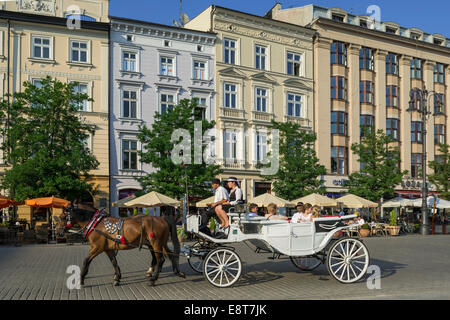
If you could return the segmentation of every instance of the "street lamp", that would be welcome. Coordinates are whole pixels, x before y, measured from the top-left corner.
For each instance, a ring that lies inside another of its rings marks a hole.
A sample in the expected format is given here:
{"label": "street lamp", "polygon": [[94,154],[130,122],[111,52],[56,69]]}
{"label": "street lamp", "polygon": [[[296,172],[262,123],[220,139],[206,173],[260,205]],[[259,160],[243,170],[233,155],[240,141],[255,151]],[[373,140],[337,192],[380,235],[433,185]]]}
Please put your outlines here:
{"label": "street lamp", "polygon": [[[420,230],[422,235],[426,235],[430,234],[427,213],[427,194],[428,188],[426,180],[426,132],[427,134],[426,125],[427,117],[432,114],[428,109],[428,98],[437,96],[435,91],[429,91],[425,89],[413,88],[411,91],[411,99],[409,102],[409,107],[406,111],[412,112],[417,111],[422,114],[422,182],[422,225],[420,226]],[[442,101],[439,100],[438,104],[442,106]]]}

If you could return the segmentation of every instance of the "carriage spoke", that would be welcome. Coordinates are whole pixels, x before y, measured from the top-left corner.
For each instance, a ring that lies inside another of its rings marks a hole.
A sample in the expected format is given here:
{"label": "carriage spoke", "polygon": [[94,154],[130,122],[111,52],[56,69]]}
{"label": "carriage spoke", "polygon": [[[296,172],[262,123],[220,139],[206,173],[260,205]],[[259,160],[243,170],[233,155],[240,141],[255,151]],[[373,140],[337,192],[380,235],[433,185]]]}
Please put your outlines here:
{"label": "carriage spoke", "polygon": [[352,258],[364,247],[360,246],[358,249],[359,250],[357,250],[349,257]]}
{"label": "carriage spoke", "polygon": [[226,265],[227,265],[227,264],[233,257],[233,255],[230,255],[230,256],[226,262],[223,263]]}
{"label": "carriage spoke", "polygon": [[236,260],[228,264],[228,266],[233,264],[238,263],[238,260]]}
{"label": "carriage spoke", "polygon": [[349,265],[346,266],[347,276],[347,281],[351,280],[350,279],[350,270]]}
{"label": "carriage spoke", "polygon": [[342,270],[341,274],[339,278],[342,280],[343,279],[343,275],[344,275],[346,269],[345,264],[344,266],[343,264],[344,268],[342,268]]}
{"label": "carriage spoke", "polygon": [[219,272],[218,271],[216,275],[212,280],[212,282],[215,282],[216,279],[220,273],[220,270],[218,270]]}
{"label": "carriage spoke", "polygon": [[358,261],[355,259],[360,259],[364,258],[364,259],[368,256],[365,254],[361,255],[351,258],[353,259],[351,260]]}
{"label": "carriage spoke", "polygon": [[350,265],[351,270],[355,277],[356,279],[357,277],[357,276],[351,264]]}
{"label": "carriage spoke", "polygon": [[223,273],[221,270],[220,275],[221,273],[220,280],[220,284],[222,287],[223,277]]}
{"label": "carriage spoke", "polygon": [[237,268],[233,268],[229,267],[226,269],[231,270],[239,271],[239,269]]}
{"label": "carriage spoke", "polygon": [[353,251],[356,245],[356,242],[354,242],[352,247],[349,253],[351,256],[353,253]]}
{"label": "carriage spoke", "polygon": [[214,269],[211,271],[207,272],[207,274],[208,276],[216,272],[219,272],[221,270],[217,268],[215,269]]}
{"label": "carriage spoke", "polygon": [[344,264],[342,264],[338,269],[333,272],[336,274],[342,269],[340,268],[342,268],[346,265]]}
{"label": "carriage spoke", "polygon": [[333,267],[335,267],[333,266],[344,264],[344,262],[340,262],[336,263],[330,266]]}
{"label": "carriage spoke", "polygon": [[226,272],[223,272],[224,277],[225,276],[227,283],[227,284],[230,283],[230,279],[229,281],[227,274],[226,276]]}
{"label": "carriage spoke", "polygon": [[236,275],[233,274],[227,270],[226,271],[233,279],[232,280],[234,280],[235,277],[236,279]]}
{"label": "carriage spoke", "polygon": [[361,261],[354,260],[351,262],[355,263],[365,264],[364,265],[367,263],[365,261]]}

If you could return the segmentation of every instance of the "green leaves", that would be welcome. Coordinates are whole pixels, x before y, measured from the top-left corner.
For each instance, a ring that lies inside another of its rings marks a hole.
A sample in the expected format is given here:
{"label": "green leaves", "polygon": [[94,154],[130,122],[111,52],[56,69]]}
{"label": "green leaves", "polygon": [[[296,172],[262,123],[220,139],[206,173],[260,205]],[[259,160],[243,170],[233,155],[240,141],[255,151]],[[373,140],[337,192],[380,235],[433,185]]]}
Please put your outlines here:
{"label": "green leaves", "polygon": [[360,144],[354,143],[351,148],[354,154],[358,156],[358,161],[361,165],[361,171],[350,174],[348,184],[350,193],[357,195],[372,201],[379,201],[382,197],[387,198],[394,198],[394,187],[401,182],[403,175],[407,174],[407,171],[401,171],[400,166],[400,153],[398,147],[391,146],[394,141],[389,135],[384,134],[383,130],[375,131],[364,128],[363,137]]}
{"label": "green leaves", "polygon": [[324,166],[320,165],[314,149],[314,145],[316,138],[315,134],[301,129],[300,125],[291,122],[281,123],[272,121],[272,130],[278,129],[280,138],[279,151],[280,156],[278,173],[272,176],[262,176],[267,180],[273,180],[273,189],[276,194],[282,198],[291,200],[313,193],[325,193],[325,189],[322,182],[319,177],[326,174],[326,170]]}
{"label": "green leaves", "polygon": [[5,98],[0,103],[0,112],[5,118],[9,112],[9,123],[0,129],[0,134],[6,139],[1,147],[5,155],[6,163],[13,167],[6,171],[2,184],[2,188],[10,191],[18,201],[36,197],[55,196],[71,200],[87,192],[94,193],[94,186],[84,181],[89,177],[89,172],[97,168],[99,163],[86,145],[85,141],[94,130],[92,126],[85,123],[80,117],[77,107],[85,100],[93,101],[86,94],[76,93],[73,89],[75,84],[63,83],[48,77],[42,80],[39,88],[28,82],[24,83],[25,91],[15,93],[11,103]]}
{"label": "green leaves", "polygon": [[439,144],[439,150],[438,148],[439,156],[439,162],[437,159],[429,162],[429,167],[435,172],[428,176],[429,181],[435,185],[440,195],[440,197],[446,200],[450,200],[450,146],[447,144]]}
{"label": "green leaves", "polygon": [[[215,177],[221,172],[220,167],[215,165],[207,165],[204,161],[200,164],[194,164],[194,144],[199,142],[194,142],[194,133],[195,121],[201,121],[202,127],[201,135],[204,137],[207,131],[214,128],[214,121],[201,120],[198,116],[196,100],[182,99],[179,104],[170,111],[162,114],[155,113],[155,121],[150,129],[145,125],[140,127],[138,138],[142,144],[143,148],[142,152],[139,152],[141,162],[150,164],[154,170],[145,176],[138,179],[144,189],[159,192],[179,199],[183,197],[186,192],[186,185],[191,195],[200,196],[205,196],[210,195],[210,188],[205,182],[211,181]],[[174,149],[176,144],[180,142],[181,138],[177,141],[171,142],[172,134],[176,129],[184,129],[188,131],[191,137],[190,152],[191,164],[175,164],[171,158],[171,153]],[[204,143],[201,148],[202,156],[206,146]]]}

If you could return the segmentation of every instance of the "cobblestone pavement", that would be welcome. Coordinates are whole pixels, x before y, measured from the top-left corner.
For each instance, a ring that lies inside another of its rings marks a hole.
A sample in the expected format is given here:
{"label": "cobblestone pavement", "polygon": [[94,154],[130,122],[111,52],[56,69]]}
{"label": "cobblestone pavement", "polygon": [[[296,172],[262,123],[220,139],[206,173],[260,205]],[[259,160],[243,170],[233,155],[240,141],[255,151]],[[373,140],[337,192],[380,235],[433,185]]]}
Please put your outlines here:
{"label": "cobblestone pavement", "polygon": [[150,261],[150,253],[145,250],[120,251],[117,258],[122,272],[122,281],[120,286],[113,286],[113,267],[105,254],[100,255],[92,262],[85,286],[78,290],[68,290],[65,283],[70,275],[65,271],[69,265],[80,265],[88,252],[88,245],[25,245],[21,247],[7,246],[0,246],[0,300],[57,300],[78,299],[82,300],[105,299],[125,300],[160,299],[170,300],[179,299],[201,299],[250,300],[326,299],[450,299],[450,274],[448,270],[450,259],[450,236],[442,235],[429,236],[409,235],[410,236],[368,238],[364,241],[368,247],[371,257],[371,265],[378,265],[381,269],[381,289],[368,290],[366,278],[356,284],[341,284],[328,275],[326,267],[322,265],[312,272],[302,272],[297,270],[289,260],[269,260],[267,254],[256,254],[243,244],[238,244],[236,248],[243,261],[243,275],[233,288],[220,289],[213,287],[200,275],[191,270],[185,258],[181,258],[181,268],[187,275],[186,279],[176,277],[171,271],[171,265],[167,259],[156,287],[151,287],[144,275]]}

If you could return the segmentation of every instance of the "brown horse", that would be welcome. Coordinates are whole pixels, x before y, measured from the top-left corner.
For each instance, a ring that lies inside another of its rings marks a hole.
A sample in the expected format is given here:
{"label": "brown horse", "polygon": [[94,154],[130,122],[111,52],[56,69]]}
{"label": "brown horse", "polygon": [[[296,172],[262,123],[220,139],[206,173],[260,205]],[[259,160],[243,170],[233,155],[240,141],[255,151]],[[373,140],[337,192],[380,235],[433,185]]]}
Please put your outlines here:
{"label": "brown horse", "polygon": [[[128,250],[138,248],[145,244],[150,250],[153,257],[152,266],[147,273],[150,278],[151,285],[155,285],[155,283],[158,278],[165,260],[164,256],[168,257],[172,263],[174,273],[179,276],[184,278],[186,276],[178,269],[178,259],[167,246],[167,244],[170,234],[169,224],[163,218],[141,215],[128,218],[122,218],[123,222],[122,233],[125,239],[124,243],[115,239],[115,235],[109,234],[104,217],[100,222],[88,236],[90,247],[89,254],[84,261],[81,276],[81,285],[84,285],[84,281],[89,269],[89,265],[95,257],[104,252],[110,260],[115,270],[114,285],[119,285],[121,277],[121,273],[116,258],[117,250]],[[70,204],[57,219],[56,231],[60,235],[69,224],[77,224],[84,229],[88,225],[96,211],[94,208],[80,204],[76,205]],[[117,218],[107,217],[108,223],[115,224],[120,220]]]}

